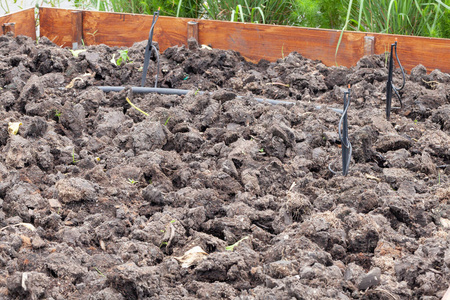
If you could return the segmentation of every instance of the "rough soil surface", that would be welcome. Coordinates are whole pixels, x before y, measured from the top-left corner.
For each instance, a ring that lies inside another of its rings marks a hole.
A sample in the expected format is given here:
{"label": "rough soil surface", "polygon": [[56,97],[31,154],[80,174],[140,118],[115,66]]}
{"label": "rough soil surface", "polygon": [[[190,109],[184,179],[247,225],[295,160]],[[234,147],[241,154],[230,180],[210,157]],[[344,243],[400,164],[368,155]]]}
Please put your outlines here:
{"label": "rough soil surface", "polygon": [[[328,67],[294,52],[274,63],[262,61],[256,65],[247,62],[236,52],[201,48],[192,41],[188,47],[173,47],[162,53],[159,86],[193,90],[186,95],[134,94],[128,89],[118,93],[104,93],[95,86],[139,86],[145,42],[137,43],[129,49],[130,62],[116,67],[110,60],[120,49],[103,45],[89,47],[77,56],[42,37],[38,44],[29,38],[1,36],[0,41],[0,299],[369,299],[440,299],[450,285],[450,75],[435,70],[428,74],[420,64],[408,75],[405,89],[401,91],[404,109],[392,112],[390,122],[385,119],[385,92],[387,75],[384,56],[364,57],[354,68]],[[343,94],[349,83],[352,87],[348,126],[354,153],[348,177],[339,174],[341,153],[338,129],[340,114],[328,108],[342,109]],[[294,101],[295,106],[271,105],[254,101],[255,97]],[[154,86],[156,63],[154,57],[150,64],[146,87]],[[22,122],[17,134],[8,133],[9,122]],[[144,115],[126,102],[126,97],[149,115]],[[395,76],[397,84],[401,76],[397,69]]]}

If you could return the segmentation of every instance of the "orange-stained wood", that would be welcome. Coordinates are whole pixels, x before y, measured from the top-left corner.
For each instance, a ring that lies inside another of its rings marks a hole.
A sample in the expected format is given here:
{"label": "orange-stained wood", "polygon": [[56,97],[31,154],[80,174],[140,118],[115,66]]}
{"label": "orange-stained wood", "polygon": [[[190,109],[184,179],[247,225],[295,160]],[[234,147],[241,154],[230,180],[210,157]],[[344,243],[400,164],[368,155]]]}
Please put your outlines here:
{"label": "orange-stained wood", "polygon": [[15,35],[25,35],[30,37],[36,40],[36,24],[34,14],[34,8],[30,8],[25,10],[5,15],[0,17],[0,23],[1,27],[0,35],[4,34],[4,31],[9,32],[12,28],[12,26],[8,25],[8,23],[15,23],[13,27]]}
{"label": "orange-stained wood", "polygon": [[72,28],[73,27],[72,22],[72,10],[62,9],[54,9],[39,7],[40,27],[40,36],[49,38],[53,42],[58,45],[62,47],[72,47],[72,41],[73,37]]}
{"label": "orange-stained wood", "polygon": [[3,34],[5,34],[12,33],[15,37],[15,23],[4,23],[2,26]]}
{"label": "orange-stained wood", "polygon": [[[341,31],[335,30],[315,29],[294,27],[230,22],[167,17],[160,16],[155,27],[153,40],[159,43],[161,52],[174,45],[185,45],[187,40],[188,22],[193,21],[198,23],[198,43],[210,45],[214,48],[236,50],[248,60],[256,62],[262,59],[273,61],[295,51],[310,59],[320,60],[326,65],[330,66],[334,65],[353,66],[367,53],[381,54],[390,50],[390,45],[397,37],[398,43],[398,55],[404,67],[409,71],[418,64],[422,64],[430,71],[437,68],[445,72],[450,72],[450,40],[407,36],[356,32],[345,32],[337,56],[335,56],[336,48]],[[83,11],[82,24],[85,45],[100,44],[129,47],[135,42],[143,41],[147,39],[153,16],[117,13]],[[57,44],[63,46],[71,46],[72,40],[71,23],[66,21],[70,19],[71,10],[48,8],[40,8],[41,28],[41,35],[46,36]],[[374,37],[369,39],[365,36]]]}
{"label": "orange-stained wood", "polygon": [[191,21],[187,23],[187,39],[194,38],[198,43],[198,23],[194,21]]}
{"label": "orange-stained wood", "polygon": [[72,48],[74,49],[78,49],[82,44],[82,31],[83,33],[82,26],[82,18],[83,12],[81,11],[73,11],[71,15],[72,35]]}

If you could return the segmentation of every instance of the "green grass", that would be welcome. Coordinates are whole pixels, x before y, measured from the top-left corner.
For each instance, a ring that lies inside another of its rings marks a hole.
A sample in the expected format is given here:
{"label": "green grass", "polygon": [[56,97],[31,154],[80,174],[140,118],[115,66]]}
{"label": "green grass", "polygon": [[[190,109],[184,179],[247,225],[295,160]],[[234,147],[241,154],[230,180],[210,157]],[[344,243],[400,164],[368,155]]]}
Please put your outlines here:
{"label": "green grass", "polygon": [[346,19],[346,23],[348,23],[349,29],[360,31],[395,34],[408,35],[437,37],[441,37],[446,28],[442,28],[442,24],[444,15],[450,8],[450,0],[359,0],[355,1],[351,0],[344,0],[344,4],[347,6],[349,14]]}
{"label": "green grass", "polygon": [[347,13],[337,45],[335,55],[336,58],[342,38],[345,30],[351,30],[367,32],[434,37],[450,37],[450,21],[448,20],[450,8],[450,0],[342,0],[347,8]]}

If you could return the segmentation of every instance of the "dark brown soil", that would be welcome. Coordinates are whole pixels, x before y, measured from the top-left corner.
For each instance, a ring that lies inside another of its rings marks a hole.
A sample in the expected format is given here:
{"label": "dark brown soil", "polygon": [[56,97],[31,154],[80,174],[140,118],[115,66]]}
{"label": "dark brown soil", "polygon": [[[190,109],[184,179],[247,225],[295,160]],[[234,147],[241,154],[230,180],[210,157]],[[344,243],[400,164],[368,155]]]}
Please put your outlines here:
{"label": "dark brown soil", "polygon": [[[201,48],[191,42],[189,48],[173,47],[162,53],[159,86],[193,90],[186,95],[134,94],[128,89],[118,93],[104,93],[95,86],[139,86],[145,42],[137,43],[129,49],[130,63],[115,67],[110,60],[120,49],[103,45],[90,47],[78,57],[43,38],[37,43],[26,37],[0,36],[0,152],[0,299],[387,299],[440,299],[449,286],[450,250],[450,75],[435,70],[428,74],[420,64],[407,77],[405,89],[401,91],[404,109],[393,111],[390,122],[385,119],[384,107],[387,73],[384,56],[364,57],[354,68],[328,67],[294,52],[274,63],[263,61],[256,65],[247,62],[236,52]],[[331,173],[328,166],[341,171],[338,125],[340,114],[328,108],[342,109],[343,93],[349,83],[352,87],[349,126],[353,155],[348,177]],[[254,101],[254,97],[293,101],[294,106],[264,104]],[[155,57],[150,64],[146,87],[154,86],[155,62]],[[9,122],[22,122],[17,135],[7,133]],[[126,103],[126,97],[150,115],[146,116]],[[202,250],[193,255],[184,254],[195,247]],[[395,76],[396,83],[401,77],[398,69]]]}

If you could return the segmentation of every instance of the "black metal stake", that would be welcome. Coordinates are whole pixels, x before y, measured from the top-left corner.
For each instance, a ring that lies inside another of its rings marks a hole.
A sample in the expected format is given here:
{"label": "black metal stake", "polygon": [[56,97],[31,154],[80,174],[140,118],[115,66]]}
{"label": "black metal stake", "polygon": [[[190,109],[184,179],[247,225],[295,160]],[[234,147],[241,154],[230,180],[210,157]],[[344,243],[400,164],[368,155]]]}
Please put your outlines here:
{"label": "black metal stake", "polygon": [[[348,109],[350,102],[351,97],[350,95],[351,91],[350,86],[347,92],[344,92],[344,104],[343,113],[339,125],[339,136],[341,141],[342,151],[342,168],[343,166],[342,172],[345,177],[348,173],[351,158],[352,148],[351,144],[348,139],[348,119],[347,117],[348,113]],[[342,125],[342,135],[341,132],[341,123]]]}
{"label": "black metal stake", "polygon": [[[388,77],[386,89],[386,119],[390,121],[390,116],[392,101],[392,92],[394,92],[399,100],[400,104],[400,108],[404,108],[402,103],[401,98],[398,92],[404,87],[405,83],[405,73],[397,54],[397,40],[395,43],[391,44],[391,48],[390,53],[388,69]],[[395,56],[401,70],[403,78],[403,82],[400,88],[395,87],[393,83],[394,59],[394,50],[395,52]]]}
{"label": "black metal stake", "polygon": [[[148,42],[145,49],[144,61],[143,72],[141,83],[141,87],[144,87],[146,79],[147,72],[149,64],[149,62],[152,50],[156,50],[155,51],[158,57],[158,55],[156,47],[154,47],[152,42],[153,38],[153,33],[154,27],[159,16],[159,8],[153,15],[153,19],[152,24],[150,29]],[[159,56],[158,59],[158,68],[156,76],[155,88],[157,85],[157,81],[159,69]]]}

